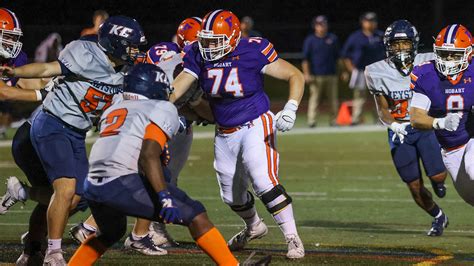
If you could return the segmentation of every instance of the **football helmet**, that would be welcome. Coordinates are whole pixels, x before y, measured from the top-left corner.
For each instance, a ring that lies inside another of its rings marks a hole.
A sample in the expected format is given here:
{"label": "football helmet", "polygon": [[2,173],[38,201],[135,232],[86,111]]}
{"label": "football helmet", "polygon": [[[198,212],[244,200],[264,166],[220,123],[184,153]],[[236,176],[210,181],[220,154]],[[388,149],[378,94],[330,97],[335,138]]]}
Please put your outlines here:
{"label": "football helmet", "polygon": [[383,39],[388,60],[392,62],[399,71],[399,72],[405,76],[409,75],[409,74],[413,68],[413,63],[418,50],[419,40],[419,34],[415,27],[407,20],[397,20],[387,27]]}
{"label": "football helmet", "polygon": [[197,40],[197,35],[198,33],[201,29],[201,25],[202,19],[198,17],[190,17],[192,18],[187,18],[180,23],[178,27],[176,35],[177,37],[177,42],[180,48],[182,49],[187,45]]}
{"label": "football helmet", "polygon": [[131,100],[151,99],[162,100],[169,100],[169,95],[171,94],[172,90],[170,83],[164,71],[154,64],[140,63],[130,68],[127,72],[124,77],[123,93],[124,99]]}
{"label": "football helmet", "polygon": [[440,33],[437,36],[433,48],[435,54],[436,68],[442,75],[447,76],[455,75],[465,70],[469,66],[472,55],[472,36],[468,29],[462,25],[458,24],[452,24],[442,29]]}
{"label": "football helmet", "polygon": [[198,33],[198,43],[200,52],[204,60],[209,61],[215,61],[220,59],[234,50],[237,46],[241,37],[240,22],[236,15],[229,11],[220,9],[208,13],[204,18],[201,24],[201,29]]}
{"label": "football helmet", "polygon": [[16,58],[20,52],[22,47],[22,42],[20,42],[20,38],[23,34],[17,17],[13,12],[5,8],[0,8],[0,57],[7,58]]}
{"label": "football helmet", "polygon": [[98,44],[105,52],[115,58],[121,59],[122,60],[129,64],[133,64],[139,53],[138,47],[146,44],[146,39],[141,26],[135,19],[123,16],[114,16],[109,18],[99,27],[98,38]]}
{"label": "football helmet", "polygon": [[146,58],[145,62],[148,63],[153,64],[157,64],[161,61],[174,55],[180,53],[180,49],[176,43],[170,42],[161,42],[151,47],[146,53]]}

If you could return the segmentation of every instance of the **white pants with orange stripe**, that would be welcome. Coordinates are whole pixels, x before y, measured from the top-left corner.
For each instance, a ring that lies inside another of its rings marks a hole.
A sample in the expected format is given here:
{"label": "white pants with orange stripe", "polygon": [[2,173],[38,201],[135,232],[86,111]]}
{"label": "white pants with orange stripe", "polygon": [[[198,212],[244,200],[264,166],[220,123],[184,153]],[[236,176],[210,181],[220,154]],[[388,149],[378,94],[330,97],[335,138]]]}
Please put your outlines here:
{"label": "white pants with orange stripe", "polygon": [[214,167],[217,173],[217,177],[220,187],[221,196],[224,202],[229,205],[242,205],[248,202],[247,191],[250,181],[257,196],[261,196],[264,193],[270,190],[279,183],[278,178],[278,171],[279,155],[276,149],[276,134],[275,121],[273,113],[267,112],[256,119],[250,122],[249,126],[246,126],[237,131],[227,134],[217,132],[215,138],[215,154]]}
{"label": "white pants with orange stripe", "polygon": [[469,204],[474,206],[474,139],[471,139],[467,144],[455,150],[449,151],[442,150],[442,155],[444,163],[446,167],[452,178],[455,187],[458,193],[465,202]]}

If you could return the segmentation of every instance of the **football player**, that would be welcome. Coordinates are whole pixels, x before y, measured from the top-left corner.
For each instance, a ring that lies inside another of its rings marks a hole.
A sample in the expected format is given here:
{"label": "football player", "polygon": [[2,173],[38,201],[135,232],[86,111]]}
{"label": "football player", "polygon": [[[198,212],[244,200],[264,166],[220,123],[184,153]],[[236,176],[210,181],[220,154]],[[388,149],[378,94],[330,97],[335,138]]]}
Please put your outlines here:
{"label": "football player", "polygon": [[111,104],[114,96],[120,92],[123,78],[123,73],[115,71],[114,67],[133,63],[138,50],[138,46],[147,43],[139,22],[127,17],[118,16],[107,19],[99,30],[99,43],[78,40],[70,43],[61,53],[58,60],[50,63],[35,63],[16,68],[8,67],[0,67],[4,76],[24,78],[37,78],[63,76],[59,79],[52,92],[47,95],[43,103],[43,108],[34,118],[31,129],[31,140],[54,191],[47,213],[48,235],[48,247],[45,259],[46,264],[51,263],[59,265],[66,265],[61,250],[61,240],[70,210],[74,208],[79,201],[83,191],[83,182],[89,169],[85,147],[85,134],[92,125],[97,116]]}
{"label": "football player", "polygon": [[448,218],[437,204],[433,201],[431,193],[424,186],[421,172],[420,159],[431,182],[435,194],[439,197],[444,197],[446,192],[444,183],[447,173],[442,161],[439,144],[433,131],[419,131],[409,126],[409,103],[412,96],[412,92],[409,87],[410,81],[410,74],[414,66],[434,58],[433,53],[418,54],[419,33],[411,23],[405,20],[396,20],[385,30],[384,41],[387,58],[367,66],[365,70],[365,75],[369,91],[374,97],[380,121],[388,127],[388,140],[393,162],[401,178],[407,185],[416,204],[434,218],[431,229],[426,233],[430,236],[440,236],[448,222]]}
{"label": "football player", "polygon": [[86,180],[84,197],[87,198],[91,211],[99,227],[101,234],[89,238],[82,244],[70,260],[69,265],[93,265],[103,253],[123,236],[127,227],[127,216],[134,216],[162,222],[178,224],[188,227],[191,235],[198,245],[204,251],[219,265],[239,265],[237,261],[228,248],[224,239],[208,218],[204,206],[199,202],[191,199],[181,190],[166,182],[161,158],[167,143],[178,131],[180,124],[176,107],[167,101],[172,90],[165,73],[158,67],[152,64],[137,64],[127,72],[124,81],[124,101],[113,105],[104,112],[99,123],[100,137],[93,146],[90,155],[90,170]]}
{"label": "football player", "polygon": [[474,160],[474,142],[471,137],[474,129],[474,123],[472,110],[474,105],[474,67],[471,62],[472,58],[472,45],[473,39],[471,34],[465,26],[458,24],[452,24],[442,29],[436,38],[433,47],[435,55],[435,59],[416,66],[411,74],[411,82],[410,86],[413,90],[410,113],[410,119],[413,127],[422,130],[430,130],[434,129],[441,148],[442,157],[445,165],[452,178],[455,187],[458,193],[465,202],[474,206]]}
{"label": "football player", "polygon": [[[296,112],[304,92],[304,77],[298,69],[279,57],[272,44],[264,38],[241,38],[240,23],[236,15],[229,11],[219,9],[208,13],[204,18],[198,36],[198,41],[184,48],[184,71],[177,76],[173,83],[176,92],[172,95],[172,101],[176,101],[198,80],[207,97],[216,122],[215,149],[214,167],[216,171],[222,199],[245,223],[245,228],[227,242],[231,250],[242,250],[249,241],[265,236],[269,230],[256,211],[253,194],[247,191],[250,181],[256,195],[260,198],[284,234],[288,247],[287,257],[293,259],[304,258],[304,246],[298,235],[293,213],[292,200],[281,184],[278,175],[279,156],[276,147],[276,130],[287,131],[293,127],[296,117]],[[270,105],[269,99],[263,88],[263,74],[289,82],[289,99],[282,111],[275,116],[269,109]]]}

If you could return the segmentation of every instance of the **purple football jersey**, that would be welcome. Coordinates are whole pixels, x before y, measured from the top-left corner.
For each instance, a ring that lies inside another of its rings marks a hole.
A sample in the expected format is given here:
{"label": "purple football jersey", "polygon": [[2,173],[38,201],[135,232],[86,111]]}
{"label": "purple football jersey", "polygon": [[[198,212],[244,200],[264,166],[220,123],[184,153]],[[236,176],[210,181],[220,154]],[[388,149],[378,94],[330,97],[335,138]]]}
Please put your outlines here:
{"label": "purple football jersey", "polygon": [[207,95],[213,114],[218,125],[224,127],[236,127],[257,118],[262,114],[268,111],[270,106],[269,99],[264,90],[264,86],[263,68],[268,64],[277,60],[278,56],[273,46],[267,39],[254,37],[252,38],[242,38],[235,50],[223,58],[213,62],[208,62],[203,59],[200,54],[197,41],[185,47],[184,52],[184,70],[198,79],[202,88]]}
{"label": "purple football jersey", "polygon": [[151,63],[154,64],[158,63],[163,55],[167,53],[172,51],[178,54],[181,52],[179,47],[176,43],[170,42],[161,42],[151,47],[147,52],[146,59],[147,63]]}
{"label": "purple football jersey", "polygon": [[454,148],[466,144],[473,135],[474,131],[474,118],[471,111],[474,104],[474,67],[472,64],[461,74],[457,77],[456,81],[449,80],[444,76],[438,73],[436,69],[434,59],[415,67],[411,76],[411,88],[417,93],[425,94],[431,100],[431,105],[428,114],[433,117],[437,118],[441,118],[446,116],[448,112],[462,112],[462,117],[458,129],[452,132],[445,130],[436,130],[436,135],[441,146],[446,149]]}
{"label": "purple football jersey", "polygon": [[[21,51],[20,52],[16,58],[14,58],[10,59],[3,63],[2,62],[2,66],[19,67],[27,64],[27,56],[25,52]],[[2,81],[9,86],[15,86],[18,81],[18,78],[12,78],[4,77],[6,78],[2,78]]]}

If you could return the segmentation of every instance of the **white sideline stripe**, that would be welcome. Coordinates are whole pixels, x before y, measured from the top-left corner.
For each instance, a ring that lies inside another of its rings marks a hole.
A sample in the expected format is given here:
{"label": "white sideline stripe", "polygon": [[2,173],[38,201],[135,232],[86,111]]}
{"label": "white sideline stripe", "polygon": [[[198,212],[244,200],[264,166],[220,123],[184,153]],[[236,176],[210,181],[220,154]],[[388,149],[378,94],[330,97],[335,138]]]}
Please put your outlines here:
{"label": "white sideline stripe", "polygon": [[[321,134],[334,133],[353,133],[372,132],[376,132],[385,131],[386,127],[378,125],[362,125],[364,126],[342,127],[331,127],[307,128],[296,128],[288,132],[278,132],[278,136],[303,135]],[[194,132],[194,139],[212,139],[214,136],[214,132]],[[0,148],[11,147],[12,141],[10,140],[4,140],[0,142]],[[90,144],[94,143],[97,139],[97,137],[86,138],[86,143]]]}
{"label": "white sideline stripe", "polygon": [[[388,231],[411,232],[427,232],[423,229],[407,228],[364,228],[355,226],[353,227],[336,227],[314,226],[296,226],[300,229],[321,229],[342,230],[346,230],[351,229],[349,230],[357,229],[357,230],[370,232],[375,231],[383,232],[384,231]],[[453,233],[474,234],[474,230],[444,230],[444,232]],[[244,224],[216,224],[216,227],[229,227],[242,228]],[[28,223],[0,223],[0,226],[28,226]],[[276,225],[267,225],[267,227],[272,228],[280,228]],[[78,223],[68,223],[67,226],[73,226]],[[134,223],[128,223],[127,226],[134,226]],[[380,226],[386,226],[388,225],[380,224]],[[166,226],[178,226],[180,225],[172,225]],[[399,225],[402,226],[404,225]]]}
{"label": "white sideline stripe", "polygon": [[344,188],[339,190],[339,191],[344,192],[375,192],[384,193],[392,191],[389,189],[367,189],[349,188]]}

